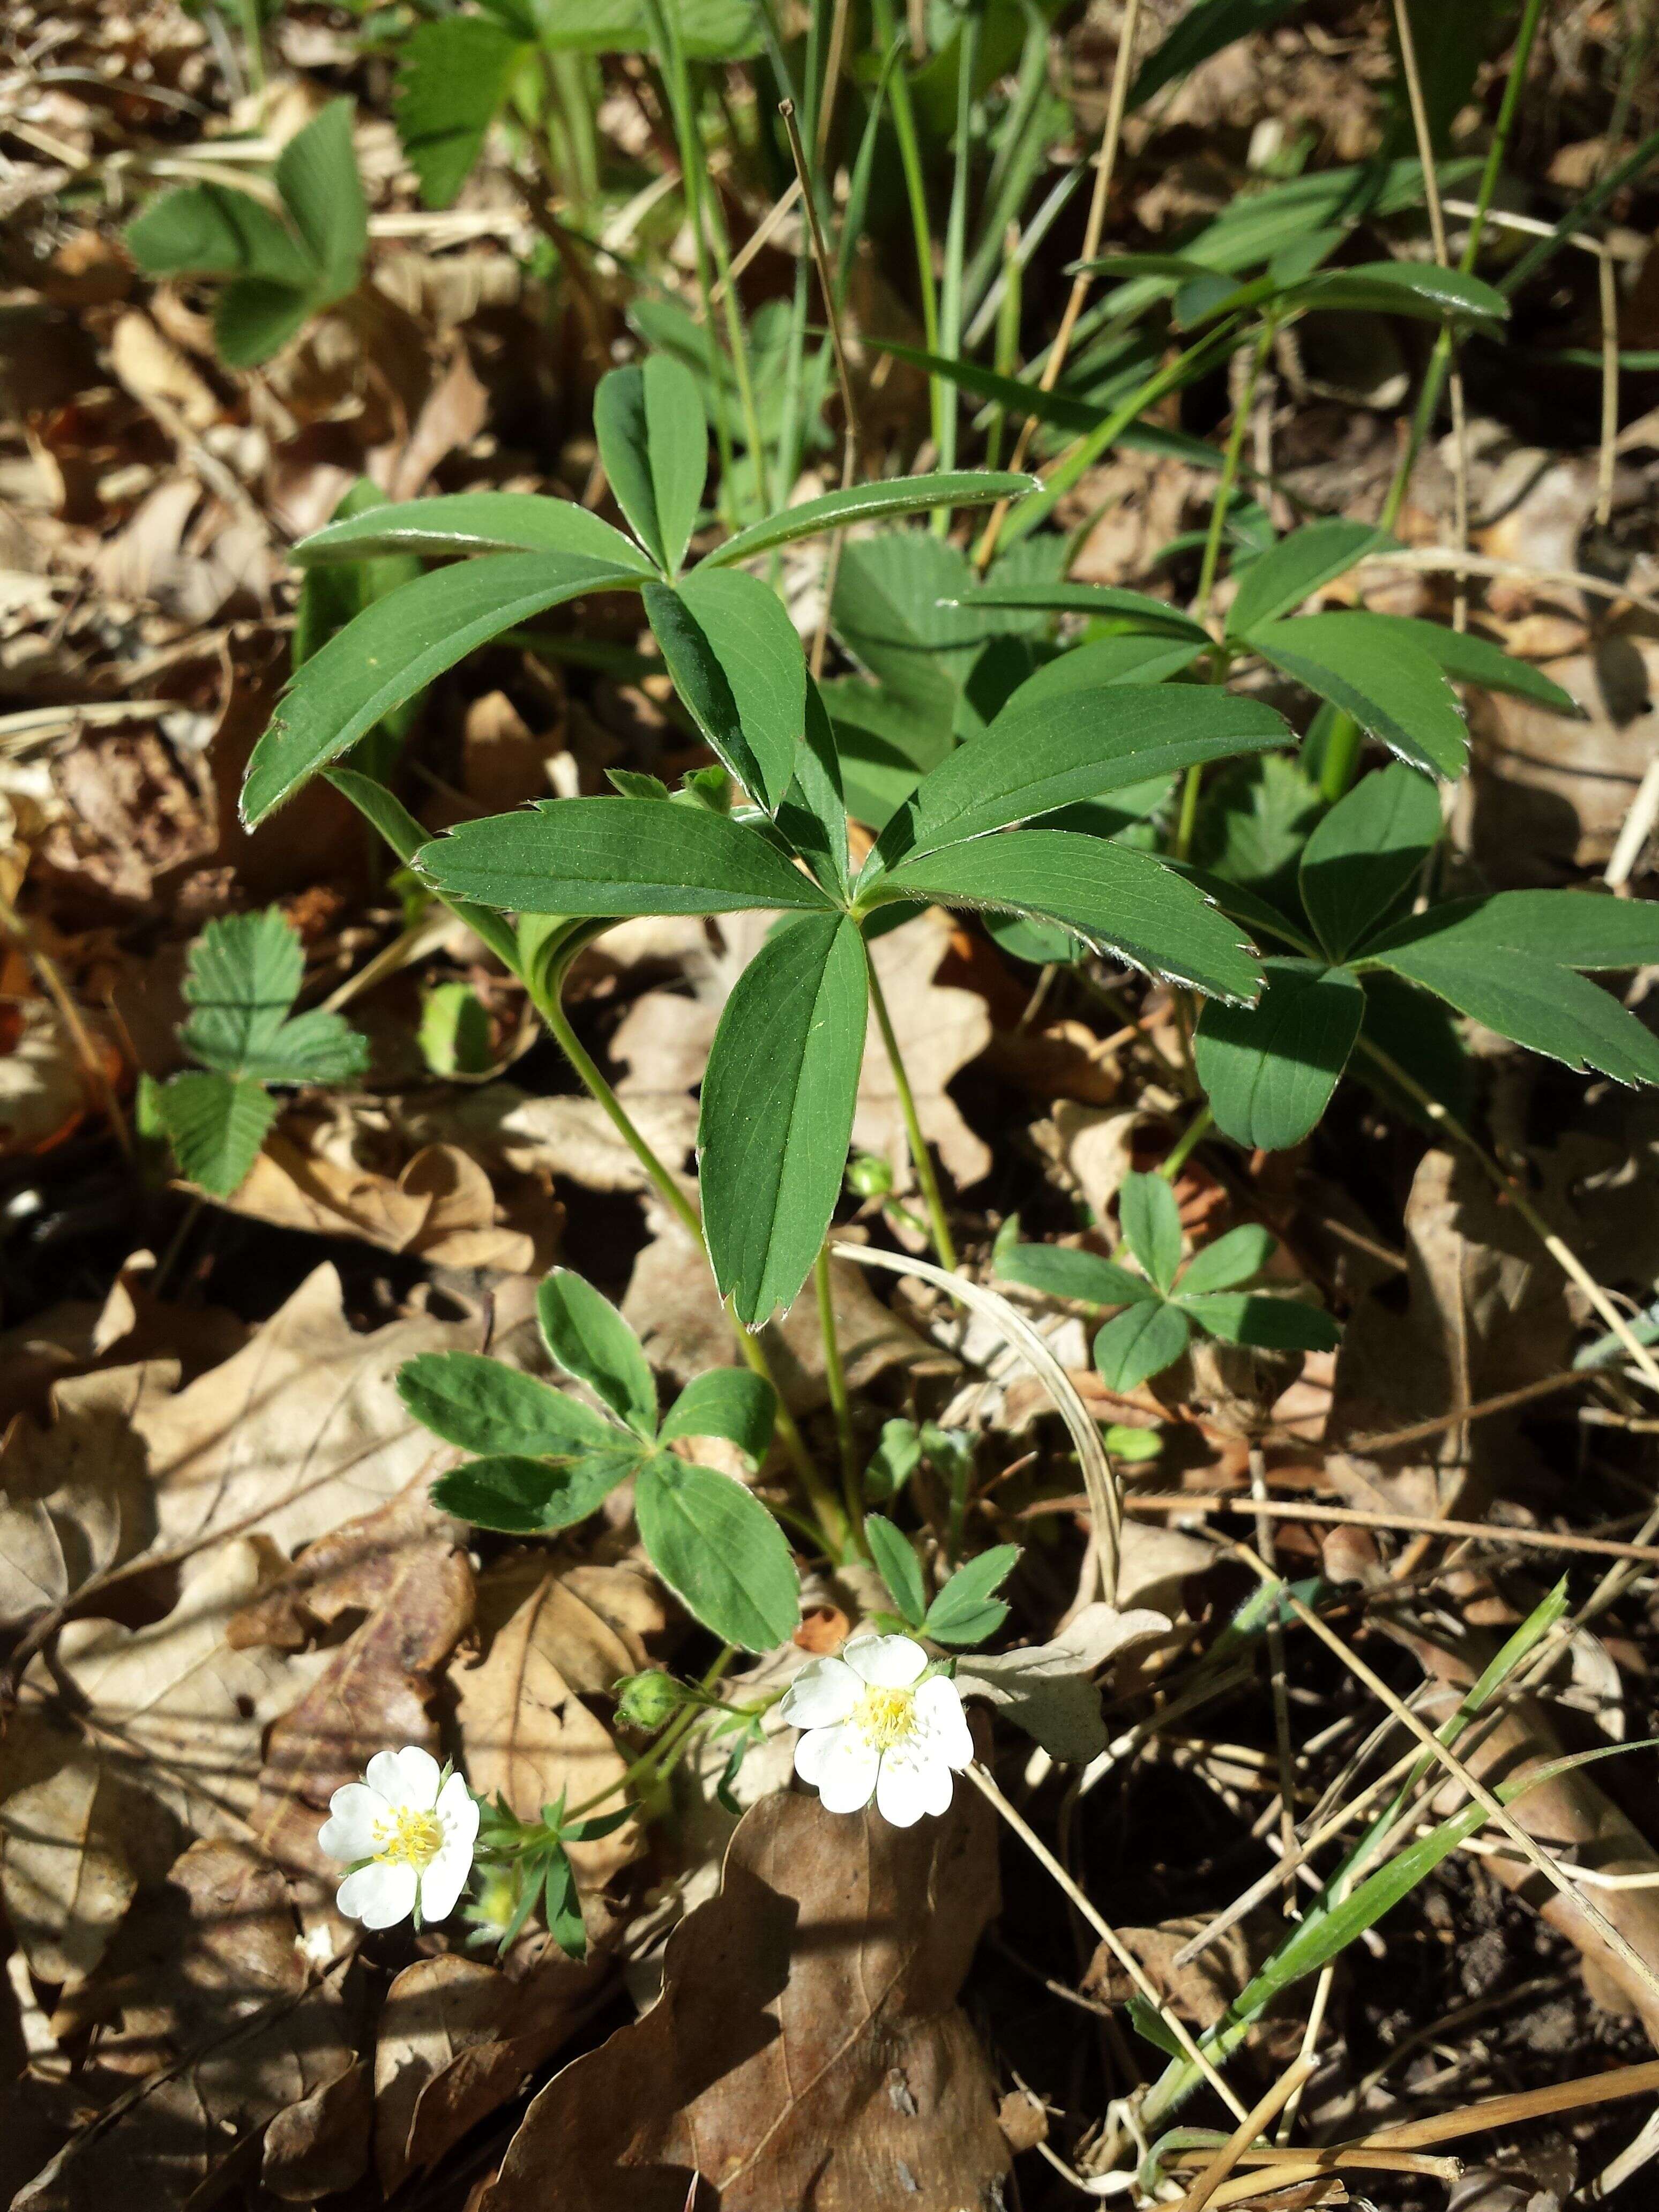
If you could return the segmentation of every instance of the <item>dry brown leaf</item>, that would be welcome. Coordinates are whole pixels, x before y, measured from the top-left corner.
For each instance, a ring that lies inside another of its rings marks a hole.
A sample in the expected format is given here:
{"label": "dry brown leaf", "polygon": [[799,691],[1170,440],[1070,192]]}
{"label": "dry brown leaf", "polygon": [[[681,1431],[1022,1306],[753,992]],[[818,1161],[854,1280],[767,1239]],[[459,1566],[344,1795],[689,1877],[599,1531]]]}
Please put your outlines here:
{"label": "dry brown leaf", "polygon": [[[580,1095],[532,1097],[510,1083],[496,1082],[471,1091],[455,1092],[404,1116],[410,1134],[457,1145],[472,1158],[523,1175],[551,1175],[601,1192],[639,1192],[650,1188],[645,1170],[595,1101]],[[686,1170],[696,1146],[697,1103],[678,1089],[670,1093],[629,1094],[628,1111],[647,1141],[690,1192],[696,1186]]]}
{"label": "dry brown leaf", "polygon": [[[245,1844],[222,1840],[194,1844],[175,1863],[167,1885],[126,1925],[94,1995],[106,2018],[93,2073],[96,2087],[130,2092],[75,2137],[16,2201],[19,2212],[107,2212],[112,2202],[164,2212],[185,2205],[228,2159],[281,2113],[344,2075],[353,2063],[337,1978],[313,1980],[283,1875]],[[277,2195],[290,2193],[279,2165],[265,2177]]]}
{"label": "dry brown leaf", "polygon": [[[451,1667],[450,1675],[469,1782],[479,1796],[501,1798],[518,1818],[532,1820],[563,1795],[572,1810],[622,1782],[627,1765],[607,1730],[581,1701],[563,1668],[603,1678],[613,1654],[623,1661],[610,1681],[626,1670],[629,1656],[611,1629],[584,1602],[562,1592],[557,1571],[550,1569],[497,1630],[482,1662]],[[599,1888],[639,1853],[638,1826],[631,1820],[599,1841],[571,1845],[571,1860],[586,1888]]]}
{"label": "dry brown leaf", "polygon": [[432,2164],[483,2118],[518,2092],[526,2076],[555,2051],[585,2017],[611,1972],[605,1948],[593,1942],[585,1961],[569,1960],[544,1936],[515,1945],[504,1969],[453,1953],[415,1961],[392,1981],[380,2018],[374,2058],[374,2155],[382,2188],[389,2195],[412,2172]]}
{"label": "dry brown leaf", "polygon": [[700,2172],[726,2212],[767,2212],[809,2203],[816,2212],[954,2212],[992,2200],[1009,2167],[990,2070],[956,1998],[980,1933],[996,1905],[994,1819],[976,1793],[963,1789],[945,1818],[899,1831],[874,1817],[829,1814],[814,1796],[775,1794],[746,1814],[728,1850],[720,1894],[689,1916],[666,1947],[664,1995],[647,2014],[564,2069],[532,2102],[483,2205],[493,2212],[682,2212],[692,2174]]}
{"label": "dry brown leaf", "polygon": [[536,1266],[538,1254],[532,1237],[497,1224],[495,1195],[486,1172],[456,1146],[430,1144],[416,1153],[395,1180],[371,1168],[345,1164],[303,1148],[281,1131],[272,1135],[228,1203],[232,1210],[277,1226],[329,1237],[351,1236],[441,1265],[526,1272]]}
{"label": "dry brown leaf", "polygon": [[440,1446],[406,1412],[396,1393],[395,1376],[404,1360],[424,1351],[482,1349],[484,1328],[477,1316],[446,1322],[419,1313],[360,1335],[343,1314],[341,1280],[331,1265],[316,1269],[239,1353],[175,1396],[135,1415],[135,1426],[148,1449],[161,1539],[167,1547],[199,1543],[233,1530],[258,1529],[290,1555],[300,1547],[381,1505],[431,1469]]}
{"label": "dry brown leaf", "polygon": [[138,1407],[170,1397],[179,1371],[173,1362],[148,1362],[66,1381],[52,1393],[52,1425],[41,1431],[23,1419],[14,1425],[0,1449],[0,1626],[15,1629],[34,1612],[60,1605],[92,1578],[146,1547],[154,1531],[154,1507],[143,1446],[132,1426]]}
{"label": "dry brown leaf", "polygon": [[[416,1744],[435,1750],[438,1729],[429,1711],[433,1678],[471,1621],[473,1576],[453,1528],[418,1491],[321,1540],[300,1564],[306,1584],[297,1601],[315,1621],[325,1625],[357,1610],[367,1615],[343,1644],[331,1650],[320,1674],[271,1729],[250,1827],[261,1850],[294,1879],[311,1878],[299,1892],[309,1905],[339,1871],[320,1851],[316,1838],[335,1789],[360,1778],[372,1756],[389,1746]],[[246,1613],[232,1624],[233,1638],[243,1641],[250,1626]],[[281,1604],[280,1587],[267,1604]]]}
{"label": "dry brown leaf", "polygon": [[1106,1749],[1109,1739],[1101,1709],[1101,1692],[1093,1676],[1115,1654],[1129,1644],[1165,1633],[1172,1625],[1165,1614],[1148,1609],[1122,1612],[1105,1603],[1091,1603],[1083,1607],[1050,1642],[998,1655],[970,1654],[959,1663],[955,1679],[963,1696],[983,1695],[1059,1761],[1083,1765]]}

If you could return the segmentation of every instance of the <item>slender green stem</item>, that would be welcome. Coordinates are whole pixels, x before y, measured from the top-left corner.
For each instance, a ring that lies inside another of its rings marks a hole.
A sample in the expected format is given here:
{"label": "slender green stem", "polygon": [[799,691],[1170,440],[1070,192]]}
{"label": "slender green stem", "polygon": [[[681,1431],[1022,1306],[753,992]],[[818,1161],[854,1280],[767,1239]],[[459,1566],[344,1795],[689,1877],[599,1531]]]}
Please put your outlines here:
{"label": "slender green stem", "polygon": [[834,1301],[830,1255],[827,1245],[821,1248],[814,1267],[814,1283],[824,1358],[826,1385],[837,1431],[843,1492],[849,1534],[856,1540],[862,1526],[863,1509],[862,1484],[845,1370],[842,1356]]}
{"label": "slender green stem", "polygon": [[[969,177],[970,169],[973,82],[978,58],[982,18],[981,7],[972,4],[962,27],[958,63],[954,173],[946,231],[940,309],[939,351],[952,361],[961,353]],[[936,431],[940,471],[951,471],[956,463],[960,396],[952,386],[945,394]],[[949,536],[951,510],[942,507],[935,510],[931,521],[934,536]]]}
{"label": "slender green stem", "polygon": [[[999,374],[1012,377],[1017,373],[1023,308],[1023,275],[1019,255],[1020,233],[1018,222],[1010,221],[1004,240],[1003,289],[996,316],[994,364]],[[994,415],[988,440],[986,465],[993,471],[1000,465],[1002,447],[1009,421],[1006,407],[998,407]]]}
{"label": "slender green stem", "polygon": [[267,82],[263,40],[264,32],[258,0],[237,0],[237,13],[240,20],[246,41],[250,88],[256,94],[263,94]]}
{"label": "slender green stem", "polygon": [[[1214,495],[1202,556],[1194,613],[1200,624],[1206,623],[1216,581],[1226,518],[1238,477],[1244,439],[1249,424],[1257,383],[1273,343],[1275,326],[1271,317],[1263,323],[1251,350],[1244,378],[1236,398],[1232,421]],[[1195,764],[1185,771],[1175,848],[1176,858],[1184,860],[1189,854],[1195,824],[1202,770]]]}
{"label": "slender green stem", "polygon": [[910,1153],[931,1227],[933,1243],[941,1267],[956,1273],[959,1264],[927,1143],[922,1132],[914,1096],[883,989],[872,962],[867,963],[871,999],[890,1062],[905,1124]]}
{"label": "slender green stem", "polygon": [[[901,62],[893,73],[891,89],[893,114],[914,232],[925,344],[928,352],[939,352],[939,321],[930,224],[920,149],[908,73]],[[891,0],[871,0],[877,44],[884,53],[892,47],[896,34]],[[951,403],[942,380],[935,374],[930,383],[933,428],[936,445],[942,445],[945,408]]]}
{"label": "slender green stem", "polygon": [[1158,1171],[1167,1180],[1173,1182],[1192,1152],[1208,1133],[1214,1121],[1213,1111],[1207,1103],[1194,1115],[1162,1164]]}

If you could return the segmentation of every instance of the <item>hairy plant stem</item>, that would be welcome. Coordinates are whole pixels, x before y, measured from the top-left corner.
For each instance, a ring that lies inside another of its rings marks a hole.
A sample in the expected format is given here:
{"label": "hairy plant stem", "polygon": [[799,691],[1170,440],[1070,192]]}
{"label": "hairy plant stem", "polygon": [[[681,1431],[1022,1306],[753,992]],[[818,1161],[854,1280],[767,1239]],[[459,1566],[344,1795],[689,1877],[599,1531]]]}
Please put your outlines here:
{"label": "hairy plant stem", "polygon": [[850,1538],[861,1545],[863,1510],[862,1486],[846,1374],[841,1351],[834,1302],[830,1251],[827,1245],[822,1246],[814,1265],[814,1285],[824,1356],[826,1386],[838,1437],[843,1495]]}
{"label": "hairy plant stem", "polygon": [[914,1097],[885,997],[872,961],[866,959],[870,995],[890,1066],[906,1128],[908,1147],[931,1229],[934,1248],[941,1266],[952,1273],[957,1271],[959,1263],[928,1146],[921,1126]]}

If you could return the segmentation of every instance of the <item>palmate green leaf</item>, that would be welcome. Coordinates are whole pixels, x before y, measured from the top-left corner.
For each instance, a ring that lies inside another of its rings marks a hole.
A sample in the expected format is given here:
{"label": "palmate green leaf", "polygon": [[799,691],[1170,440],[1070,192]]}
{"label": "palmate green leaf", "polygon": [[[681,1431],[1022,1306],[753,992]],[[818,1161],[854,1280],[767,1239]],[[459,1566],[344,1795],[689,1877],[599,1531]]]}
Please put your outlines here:
{"label": "palmate green leaf", "polygon": [[1006,1279],[1049,1296],[1103,1307],[1109,1307],[1156,1301],[1158,1294],[1148,1279],[1092,1253],[1060,1246],[1018,1244],[999,1256],[996,1271]]}
{"label": "palmate green leaf", "polygon": [[1024,585],[992,583],[973,592],[959,603],[966,609],[1068,612],[1111,618],[1152,633],[1188,640],[1206,649],[1212,642],[1208,631],[1178,609],[1148,594],[1103,586],[1064,581],[1055,583]]}
{"label": "palmate green leaf", "polygon": [[216,1198],[231,1197],[249,1172],[276,1115],[277,1105],[258,1079],[216,1072],[179,1073],[155,1091],[155,1109],[181,1176]]}
{"label": "palmate green leaf", "polygon": [[1157,1288],[1167,1295],[1173,1286],[1182,1259],[1183,1241],[1179,1209],[1170,1182],[1162,1175],[1133,1172],[1126,1176],[1120,1188],[1119,1206],[1120,1220],[1126,1244]]}
{"label": "palmate green leaf", "polygon": [[708,425],[698,382],[684,364],[669,354],[655,353],[641,363],[612,370],[600,381],[594,399],[594,426],[601,459],[615,496],[639,540],[665,574],[677,575],[697,514],[708,465]]}
{"label": "palmate green leaf", "polygon": [[1125,1395],[1181,1358],[1190,1341],[1190,1327],[1185,1314],[1176,1306],[1161,1301],[1132,1306],[1106,1323],[1096,1337],[1093,1354],[1096,1366],[1108,1389],[1117,1395]]}
{"label": "palmate green leaf", "polygon": [[1319,588],[1350,570],[1366,554],[1393,544],[1388,532],[1370,526],[1339,520],[1308,524],[1250,562],[1242,574],[1225,623],[1229,636],[1247,636],[1255,627],[1291,613]]}
{"label": "palmate green leaf", "polygon": [[526,618],[586,593],[639,586],[637,572],[611,562],[560,553],[519,553],[466,562],[422,575],[377,601],[299,670],[266,732],[253,749],[240,797],[243,822],[253,827],[399,705],[476,647]]}
{"label": "palmate green leaf", "polygon": [[1016,1565],[1021,1553],[1019,1546],[1006,1544],[993,1547],[967,1562],[947,1580],[929,1607],[922,1624],[925,1633],[934,1641],[950,1646],[969,1646],[981,1644],[1000,1629],[1009,1613],[1009,1606],[994,1595]]}
{"label": "palmate green leaf", "polygon": [[1231,1343],[1273,1350],[1322,1351],[1334,1349],[1340,1340],[1340,1330],[1329,1315],[1293,1296],[1243,1292],[1188,1294],[1183,1289],[1178,1302],[1182,1310],[1206,1332]]}
{"label": "palmate green leaf", "polygon": [[1258,1224],[1244,1224],[1201,1249],[1193,1258],[1179,1284],[1182,1299],[1236,1288],[1262,1271],[1276,1248],[1276,1239]]}
{"label": "palmate green leaf", "polygon": [[1324,947],[1336,961],[1343,959],[1382,923],[1418,880],[1425,860],[1438,842],[1443,826],[1438,793],[1431,780],[1401,763],[1364,776],[1315,828],[1304,850],[1298,877],[1303,903]]}
{"label": "palmate green leaf", "polygon": [[873,1512],[866,1516],[864,1527],[872,1557],[902,1620],[914,1630],[921,1627],[928,1610],[928,1601],[921,1571],[913,1545],[892,1521]]}
{"label": "palmate green leaf", "polygon": [[1194,1066],[1222,1133],[1249,1149],[1279,1150],[1300,1142],[1318,1121],[1346,1064],[1365,1013],[1365,996],[1358,982],[1347,970],[1307,961],[1274,957],[1264,962],[1267,986],[1255,1006],[1205,1006],[1194,1039]]}
{"label": "palmate green leaf", "polygon": [[862,878],[867,885],[886,867],[966,839],[1196,764],[1283,743],[1287,732],[1279,716],[1259,702],[1208,688],[1111,685],[1024,704],[1017,698],[982,734],[950,756],[927,776],[884,831]]}
{"label": "palmate green leaf", "polygon": [[1233,925],[1188,883],[1152,855],[1078,832],[1042,829],[1012,831],[945,847],[895,868],[881,882],[882,895],[974,908],[1000,908],[1055,922],[1136,966],[1221,998],[1251,1000],[1260,988],[1261,975],[1249,947]]}
{"label": "palmate green leaf", "polygon": [[283,146],[274,169],[276,188],[314,267],[318,305],[328,305],[356,289],[368,243],[368,210],[352,143],[353,103],[343,98],[331,101]]}
{"label": "palmate green leaf", "polygon": [[605,917],[646,914],[708,914],[778,907],[824,908],[829,902],[823,891],[754,830],[696,805],[619,796],[548,800],[514,813],[466,823],[421,848],[415,864],[443,895],[524,914]]}
{"label": "palmate green leaf", "polygon": [[805,725],[807,673],[803,643],[781,599],[762,579],[744,573],[699,568],[677,586],[651,582],[643,588],[646,613],[680,697],[717,757],[759,804],[775,813],[789,787]]}
{"label": "palmate green leaf", "polygon": [[581,1277],[568,1268],[556,1268],[544,1279],[537,1293],[537,1316],[544,1341],[555,1363],[588,1385],[631,1430],[647,1441],[656,1437],[657,1400],[654,1379],[638,1339],[616,1308]]}
{"label": "palmate green leaf", "polygon": [[698,1621],[722,1641],[750,1651],[766,1651],[788,1640],[800,1623],[799,1581],[788,1546],[775,1520],[750,1492],[732,1478],[660,1452],[647,1461],[635,1480],[635,1513],[642,1544],[658,1575]]}
{"label": "palmate green leaf", "polygon": [[868,987],[865,953],[856,925],[847,916],[828,914],[799,917],[775,929],[733,988],[717,1029],[702,1089],[699,1137],[705,1225],[716,1283],[745,1326],[757,1327],[778,1307],[791,1304],[818,1251],[840,1191],[855,1104],[866,1021]]}
{"label": "palmate green leaf", "polygon": [[985,471],[944,472],[855,486],[799,503],[738,533],[707,557],[702,567],[722,567],[743,562],[777,545],[850,526],[924,512],[940,507],[972,507],[1023,497],[1040,488],[1038,479],[1022,473]]}
{"label": "palmate green leaf", "polygon": [[420,181],[422,204],[432,210],[452,204],[478,158],[486,133],[504,100],[514,67],[529,49],[509,29],[484,17],[453,15],[417,24],[402,46],[393,111],[394,120],[403,148]]}
{"label": "palmate green leaf", "polygon": [[617,1449],[625,1441],[605,1418],[568,1394],[498,1360],[464,1352],[425,1353],[403,1363],[396,1383],[402,1403],[418,1421],[445,1441],[480,1455],[562,1459]]}
{"label": "palmate green leaf", "polygon": [[1245,641],[1261,656],[1346,713],[1409,764],[1447,781],[1462,775],[1467,760],[1467,732],[1455,697],[1440,669],[1426,653],[1378,625],[1376,618],[1362,612],[1333,611],[1257,626]]}
{"label": "palmate green leaf", "polygon": [[1552,965],[1534,953],[1500,945],[1460,941],[1455,928],[1449,927],[1412,941],[1367,951],[1364,957],[1433,992],[1460,1012],[1503,1036],[1583,1072],[1593,1068],[1625,1085],[1659,1084],[1659,1039],[1606,990],[1569,968]]}
{"label": "palmate green leaf", "polygon": [[523,493],[477,491],[380,505],[369,511],[336,519],[295,546],[291,557],[303,567],[397,554],[446,558],[463,554],[517,551],[567,555],[653,575],[653,565],[633,542],[599,517],[570,501]]}
{"label": "palmate green leaf", "polygon": [[507,1455],[480,1458],[441,1476],[432,1486],[431,1496],[441,1510],[477,1526],[514,1534],[550,1534],[586,1520],[621,1482],[639,1472],[642,1462],[638,1446],[604,1450],[556,1463],[539,1459]]}
{"label": "palmate green leaf", "polygon": [[688,1385],[661,1424],[659,1440],[665,1443],[678,1438],[721,1437],[735,1444],[757,1467],[764,1459],[772,1438],[777,1408],[776,1395],[768,1380],[744,1369],[716,1369],[696,1377]]}

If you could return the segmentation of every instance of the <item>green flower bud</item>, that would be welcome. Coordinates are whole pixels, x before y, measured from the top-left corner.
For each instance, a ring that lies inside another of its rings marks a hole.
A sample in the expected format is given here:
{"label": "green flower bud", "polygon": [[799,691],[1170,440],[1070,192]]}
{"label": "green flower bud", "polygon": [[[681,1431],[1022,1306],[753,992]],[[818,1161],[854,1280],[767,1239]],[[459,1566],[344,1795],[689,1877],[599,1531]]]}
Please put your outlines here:
{"label": "green flower bud", "polygon": [[888,1195],[893,1191],[895,1178],[891,1165],[886,1159],[872,1154],[861,1153],[851,1159],[846,1172],[846,1182],[854,1194],[861,1199],[878,1199]]}
{"label": "green flower bud", "polygon": [[649,1669],[624,1679],[617,1685],[617,1716],[623,1723],[648,1733],[660,1729],[678,1710],[690,1700],[693,1692],[675,1677],[660,1669]]}

